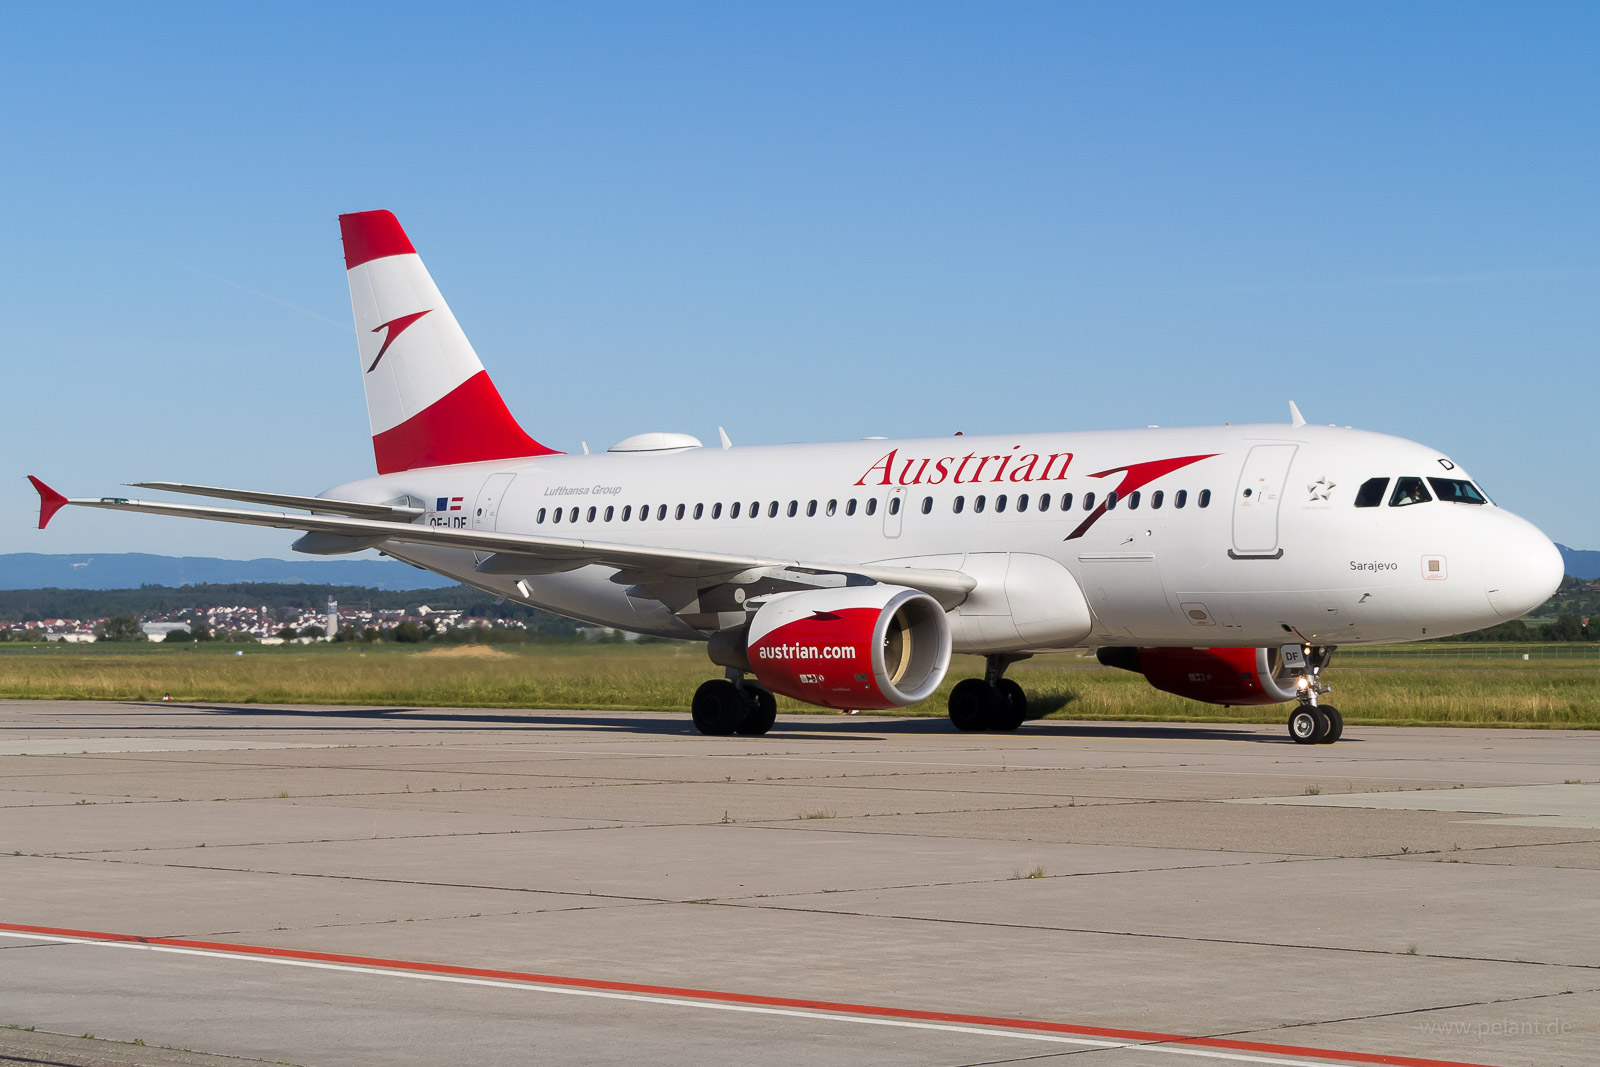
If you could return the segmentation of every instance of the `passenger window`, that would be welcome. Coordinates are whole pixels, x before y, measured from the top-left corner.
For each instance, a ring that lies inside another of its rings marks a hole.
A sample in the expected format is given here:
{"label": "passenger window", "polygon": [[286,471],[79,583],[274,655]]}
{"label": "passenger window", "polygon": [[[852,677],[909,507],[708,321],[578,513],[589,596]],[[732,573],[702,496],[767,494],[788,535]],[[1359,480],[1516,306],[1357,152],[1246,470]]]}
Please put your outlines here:
{"label": "passenger window", "polygon": [[1186,506],[1188,494],[1186,490],[1179,490],[1175,492],[1174,507],[1180,510]]}
{"label": "passenger window", "polygon": [[1396,485],[1389,502],[1390,507],[1397,507],[1429,502],[1433,499],[1423,483],[1423,479],[1416,477],[1401,477],[1396,480]]}
{"label": "passenger window", "polygon": [[553,524],[562,522],[564,508],[558,508],[553,510],[552,519]]}
{"label": "passenger window", "polygon": [[1377,507],[1381,505],[1390,479],[1385,477],[1367,479],[1357,491],[1354,507],[1365,508]]}
{"label": "passenger window", "polygon": [[741,502],[736,501],[730,506],[729,515],[730,519],[738,520],[741,510]]}
{"label": "passenger window", "polygon": [[703,503],[698,503],[694,506],[693,515],[694,519],[698,520],[702,518],[704,513],[704,507]]}
{"label": "passenger window", "polygon": [[983,495],[977,495],[974,500],[973,507],[974,513],[980,513],[984,510],[987,498]]}
{"label": "passenger window", "polygon": [[1469,481],[1454,479],[1430,478],[1428,480],[1439,500],[1446,502],[1479,505],[1488,504],[1487,498]]}
{"label": "passenger window", "polygon": [[685,505],[680,503],[674,510],[674,515],[676,520],[681,520],[684,518],[686,511]]}
{"label": "passenger window", "polygon": [[1084,511],[1093,511],[1095,503],[1095,494],[1092,492],[1086,492],[1083,497],[1083,504],[1082,506]]}
{"label": "passenger window", "polygon": [[1141,495],[1139,491],[1133,491],[1128,498],[1127,505],[1129,510],[1135,510],[1139,507]]}
{"label": "passenger window", "polygon": [[651,509],[647,504],[640,507],[639,516],[639,521],[645,521],[649,518]]}
{"label": "passenger window", "polygon": [[608,523],[614,520],[615,510],[614,506],[608,506],[605,510],[604,517],[604,521]]}
{"label": "passenger window", "polygon": [[536,520],[536,524],[542,524],[545,522],[547,514],[547,509],[542,508],[537,511]]}
{"label": "passenger window", "polygon": [[898,515],[901,507],[901,498],[898,494],[890,498],[888,509],[889,515]]}
{"label": "passenger window", "polygon": [[592,506],[588,510],[586,517],[586,521],[590,522],[594,522],[597,514],[597,508]]}
{"label": "passenger window", "polygon": [[1006,510],[1007,502],[1007,495],[1001,494],[996,497],[995,504],[995,509],[996,513],[1002,513]]}
{"label": "passenger window", "polygon": [[1073,502],[1073,494],[1069,492],[1062,494],[1061,501],[1060,510],[1065,511],[1071,510]]}
{"label": "passenger window", "polygon": [[922,504],[922,513],[926,515],[931,513],[933,502],[931,497],[924,497]]}
{"label": "passenger window", "polygon": [[1156,510],[1161,508],[1164,498],[1164,492],[1160,490],[1152,492],[1151,501],[1151,509]]}
{"label": "passenger window", "polygon": [[1016,511],[1023,512],[1027,510],[1029,499],[1028,494],[1020,494],[1016,503]]}
{"label": "passenger window", "polygon": [[1040,494],[1038,510],[1042,512],[1048,511],[1050,506],[1051,498],[1049,493]]}
{"label": "passenger window", "polygon": [[787,510],[787,517],[796,517],[798,513],[798,502],[794,500],[790,500]]}
{"label": "passenger window", "polygon": [[1199,508],[1204,508],[1208,507],[1211,500],[1211,491],[1208,489],[1200,491],[1197,502]]}
{"label": "passenger window", "polygon": [[1112,491],[1107,494],[1105,505],[1107,510],[1113,510],[1118,502],[1118,495],[1116,491]]}
{"label": "passenger window", "polygon": [[622,522],[630,521],[632,514],[632,505],[628,505],[623,508],[621,518]]}
{"label": "passenger window", "polygon": [[656,517],[658,521],[664,521],[666,517],[668,509],[668,505],[662,504],[658,506]]}
{"label": "passenger window", "polygon": [[722,504],[719,502],[713,505],[711,517],[714,520],[721,518],[722,508]]}
{"label": "passenger window", "polygon": [[570,509],[569,520],[570,523],[574,523],[578,521],[579,515],[579,507],[574,507]]}
{"label": "passenger window", "polygon": [[953,499],[952,506],[953,513],[959,514],[963,511],[965,503],[964,496],[958,495]]}
{"label": "passenger window", "polygon": [[780,505],[778,501],[775,500],[770,503],[768,509],[768,517],[773,518],[777,517]]}
{"label": "passenger window", "polygon": [[806,510],[807,517],[814,517],[817,511],[818,503],[815,499],[808,502]]}
{"label": "passenger window", "polygon": [[832,517],[836,514],[837,508],[837,500],[830,499],[826,507],[826,514],[828,517]]}
{"label": "passenger window", "polygon": [[857,502],[853,497],[847,501],[845,512],[847,516],[852,516],[855,514],[857,507]]}

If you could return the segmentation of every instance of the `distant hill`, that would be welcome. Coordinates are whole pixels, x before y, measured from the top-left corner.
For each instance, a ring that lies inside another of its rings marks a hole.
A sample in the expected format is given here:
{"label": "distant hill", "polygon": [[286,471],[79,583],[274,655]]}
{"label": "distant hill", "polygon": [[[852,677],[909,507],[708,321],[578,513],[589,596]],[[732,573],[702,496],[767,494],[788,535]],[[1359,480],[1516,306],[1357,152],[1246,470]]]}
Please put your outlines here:
{"label": "distant hill", "polygon": [[1574,577],[1589,579],[1600,578],[1600,551],[1571,549],[1558,543],[1556,546],[1562,555],[1565,573]]}
{"label": "distant hill", "polygon": [[237,560],[203,557],[174,557],[140,553],[113,553],[80,555],[19,553],[0,555],[0,590],[56,588],[93,590],[134,589],[147,584],[174,587],[203,584],[271,583],[352,586],[395,591],[438,588],[449,583],[439,576],[393,560],[283,560],[267,558]]}

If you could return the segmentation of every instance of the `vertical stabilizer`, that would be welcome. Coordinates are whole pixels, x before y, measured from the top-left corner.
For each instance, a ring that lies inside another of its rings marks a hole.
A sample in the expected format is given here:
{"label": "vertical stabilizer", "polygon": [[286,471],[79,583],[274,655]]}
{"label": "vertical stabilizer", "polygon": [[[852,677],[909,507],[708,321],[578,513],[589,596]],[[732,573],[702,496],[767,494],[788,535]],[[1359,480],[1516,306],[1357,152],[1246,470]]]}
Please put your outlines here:
{"label": "vertical stabilizer", "polygon": [[383,474],[423,467],[554,454],[523,431],[508,409],[395,216],[382,209],[339,216],[377,470]]}

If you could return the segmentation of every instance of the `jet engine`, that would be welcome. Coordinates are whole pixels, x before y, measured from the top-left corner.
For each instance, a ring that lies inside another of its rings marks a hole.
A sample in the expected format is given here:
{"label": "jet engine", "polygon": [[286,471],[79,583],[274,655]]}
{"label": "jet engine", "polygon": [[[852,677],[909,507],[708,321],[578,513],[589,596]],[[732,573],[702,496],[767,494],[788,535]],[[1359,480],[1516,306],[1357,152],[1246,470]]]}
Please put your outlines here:
{"label": "jet engine", "polygon": [[841,709],[883,709],[914,704],[930,696],[943,680],[951,659],[952,637],[944,609],[931,596],[905,587],[880,585],[799,591],[779,594],[766,601],[753,616],[745,642],[748,666],[763,687],[811,704]]}
{"label": "jet engine", "polygon": [[1298,672],[1286,669],[1279,648],[1228,648],[1101,647],[1096,654],[1102,664],[1142,674],[1154,688],[1180,696],[1218,705],[1239,706],[1274,704],[1296,699]]}

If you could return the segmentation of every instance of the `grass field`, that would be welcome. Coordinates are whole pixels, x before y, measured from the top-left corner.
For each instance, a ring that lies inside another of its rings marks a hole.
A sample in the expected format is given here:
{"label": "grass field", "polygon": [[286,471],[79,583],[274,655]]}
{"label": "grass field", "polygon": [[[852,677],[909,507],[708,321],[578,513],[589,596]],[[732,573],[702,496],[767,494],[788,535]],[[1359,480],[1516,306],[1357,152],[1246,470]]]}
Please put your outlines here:
{"label": "grass field", "polygon": [[[719,674],[698,644],[475,646],[429,647],[349,644],[279,648],[223,646],[9,646],[0,651],[0,698],[63,699],[199,701],[393,706],[685,710],[697,685]],[[1494,725],[1600,728],[1600,647],[1408,646],[1340,652],[1324,678],[1335,688],[1327,698],[1351,723]],[[1011,673],[1029,693],[1034,717],[1205,722],[1278,722],[1286,718],[1287,706],[1223,709],[1154,691],[1137,675],[1101,667],[1091,659],[1061,654],[1014,665]],[[942,690],[927,702],[895,714],[944,715],[946,693],[955,680],[981,673],[981,659],[960,655]],[[780,697],[780,712],[818,710]]]}

